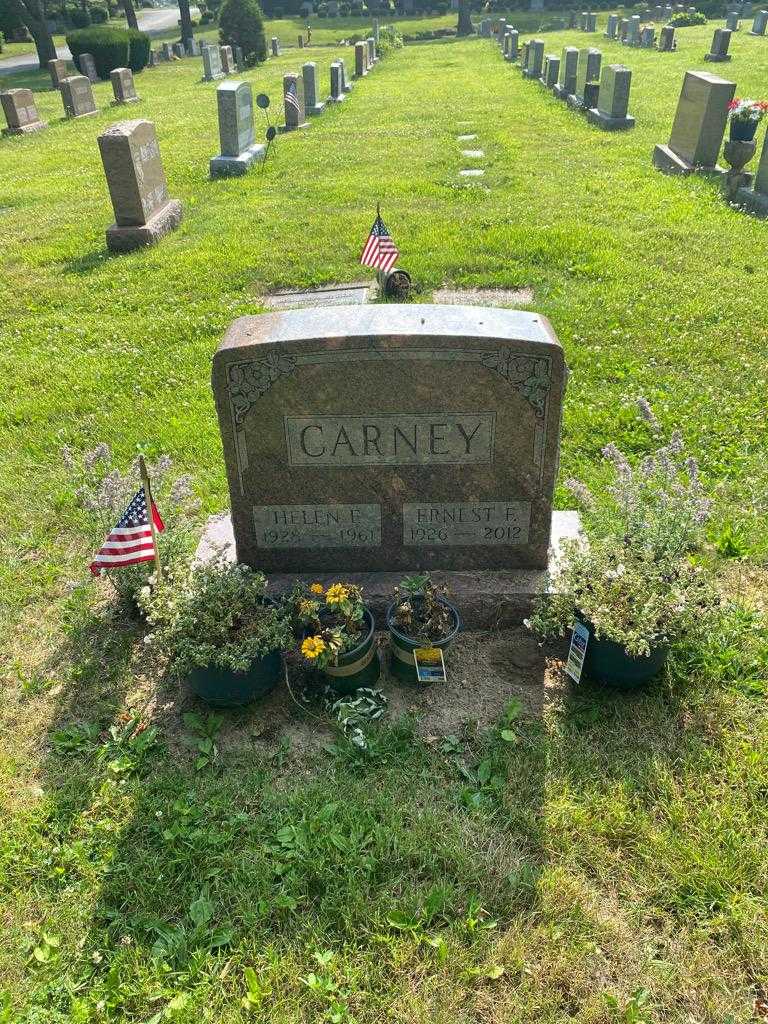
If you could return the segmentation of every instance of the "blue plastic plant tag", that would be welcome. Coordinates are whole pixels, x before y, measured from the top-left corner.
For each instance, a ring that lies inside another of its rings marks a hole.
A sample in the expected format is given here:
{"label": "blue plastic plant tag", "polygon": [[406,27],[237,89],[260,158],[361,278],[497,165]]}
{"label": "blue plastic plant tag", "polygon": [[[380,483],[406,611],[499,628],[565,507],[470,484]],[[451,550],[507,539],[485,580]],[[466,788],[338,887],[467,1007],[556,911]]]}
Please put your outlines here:
{"label": "blue plastic plant tag", "polygon": [[589,639],[589,631],[583,623],[576,621],[573,627],[571,643],[565,670],[566,674],[577,683],[580,681]]}

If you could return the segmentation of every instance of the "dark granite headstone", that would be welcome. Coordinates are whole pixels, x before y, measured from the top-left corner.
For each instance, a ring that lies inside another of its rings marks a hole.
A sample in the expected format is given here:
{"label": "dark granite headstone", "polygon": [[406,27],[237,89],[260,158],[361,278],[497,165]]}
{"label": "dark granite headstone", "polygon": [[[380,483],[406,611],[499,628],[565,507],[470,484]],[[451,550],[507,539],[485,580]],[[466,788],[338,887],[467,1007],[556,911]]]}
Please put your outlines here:
{"label": "dark granite headstone", "polygon": [[268,571],[300,572],[426,569],[534,568],[547,565],[565,371],[563,352],[548,322],[538,314],[480,307],[374,305],[297,310],[240,318],[229,328],[214,359],[213,385],[226,462],[238,559]]}

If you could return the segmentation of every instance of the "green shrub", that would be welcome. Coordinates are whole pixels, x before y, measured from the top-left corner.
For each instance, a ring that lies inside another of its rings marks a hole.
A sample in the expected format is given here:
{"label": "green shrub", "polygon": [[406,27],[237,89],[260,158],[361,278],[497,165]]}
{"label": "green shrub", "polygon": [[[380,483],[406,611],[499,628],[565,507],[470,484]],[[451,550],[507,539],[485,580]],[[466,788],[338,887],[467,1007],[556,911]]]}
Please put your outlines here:
{"label": "green shrub", "polygon": [[95,7],[91,9],[91,20],[94,25],[107,23],[109,19],[108,11],[102,7]]}
{"label": "green shrub", "polygon": [[257,0],[226,0],[219,15],[219,32],[222,45],[241,46],[245,62],[249,66],[265,61],[267,56],[267,48],[261,9]]}
{"label": "green shrub", "polygon": [[74,8],[67,11],[68,18],[74,28],[79,29],[85,28],[91,25],[92,21],[91,16],[88,10],[84,10],[80,8]]}
{"label": "green shrub", "polygon": [[82,53],[89,53],[93,55],[97,71],[101,79],[107,80],[112,70],[121,67],[129,67],[135,72],[141,71],[148,64],[151,41],[147,34],[136,30],[122,28],[118,26],[101,25],[71,32],[65,37],[76,65],[80,70],[79,58]]}
{"label": "green shrub", "polygon": [[130,42],[128,31],[119,27],[97,26],[74,31],[67,34],[66,42],[71,52],[76,67],[81,71],[79,60],[81,54],[88,53],[93,55],[97,72],[100,78],[107,80],[111,71],[115,68],[128,66]]}
{"label": "green shrub", "polygon": [[669,20],[669,24],[678,28],[683,27],[687,27],[706,24],[707,20],[706,16],[702,13],[698,12],[691,13],[685,12],[680,12],[673,15]]}
{"label": "green shrub", "polygon": [[130,39],[129,61],[128,65],[134,73],[138,73],[146,67],[149,61],[149,57],[151,46],[151,39],[148,34],[136,29],[127,29]]}

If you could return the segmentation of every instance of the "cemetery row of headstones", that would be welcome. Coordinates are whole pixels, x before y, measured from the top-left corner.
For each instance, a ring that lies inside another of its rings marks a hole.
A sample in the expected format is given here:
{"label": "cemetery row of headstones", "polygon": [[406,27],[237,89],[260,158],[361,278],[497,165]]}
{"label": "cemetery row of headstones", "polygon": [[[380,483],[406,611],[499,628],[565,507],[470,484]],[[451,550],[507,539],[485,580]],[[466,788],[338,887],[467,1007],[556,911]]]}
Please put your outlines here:
{"label": "cemetery row of headstones", "polygon": [[652,162],[656,168],[666,173],[687,175],[695,173],[722,177],[725,190],[730,201],[758,215],[768,216],[768,136],[764,140],[757,171],[753,182],[752,175],[743,172],[743,168],[755,152],[756,144],[731,140],[725,144],[724,157],[734,170],[728,172],[718,164],[729,112],[729,105],[736,91],[736,84],[706,72],[688,71],[685,75],[668,144],[655,145]]}
{"label": "cemetery row of headstones", "polygon": [[[156,242],[180,223],[182,216],[181,203],[169,196],[154,125],[146,119],[117,123],[97,138],[116,221],[106,232],[107,246],[112,252],[126,252]],[[243,81],[229,81],[221,84],[216,90],[221,153],[210,162],[211,178],[243,175],[251,164],[264,158],[266,147],[255,142],[254,108],[251,84]],[[284,74],[283,85],[285,123],[280,130],[289,131],[305,127],[307,114],[318,116],[326,108],[317,85],[317,64],[309,61],[303,66],[301,75],[290,73]],[[378,61],[377,40],[373,36],[355,46],[356,78],[364,78]],[[335,60],[331,67],[329,101],[339,103],[350,89],[343,60]]]}
{"label": "cemetery row of headstones", "polygon": [[[27,134],[45,128],[47,123],[40,119],[32,91],[26,88],[18,88],[5,91],[0,96],[0,100],[8,127],[2,133],[8,135]],[[63,104],[65,116],[70,119],[94,115],[98,112],[93,93],[92,82],[85,74],[60,77],[61,68],[49,67],[52,79],[57,81]],[[138,102],[139,98],[135,90],[133,74],[130,68],[118,68],[109,73],[114,95],[113,105],[122,105]],[[49,65],[64,65],[64,60],[51,61]]]}
{"label": "cemetery row of headstones", "polygon": [[674,25],[668,24],[661,27],[657,40],[656,29],[653,23],[643,24],[640,15],[635,15],[630,18],[620,18],[617,14],[612,14],[608,16],[605,34],[606,38],[617,41],[628,46],[646,49],[656,49],[660,52],[673,52],[677,47]]}
{"label": "cemetery row of headstones", "polygon": [[560,56],[553,54],[545,54],[545,41],[536,38],[519,45],[519,32],[503,23],[503,35],[500,39],[504,59],[511,63],[519,63],[523,76],[538,81],[559,99],[566,101],[571,108],[585,113],[590,122],[608,131],[632,128],[636,121],[628,112],[632,71],[621,63],[602,66],[602,51],[589,47],[580,49],[572,46],[564,47]]}

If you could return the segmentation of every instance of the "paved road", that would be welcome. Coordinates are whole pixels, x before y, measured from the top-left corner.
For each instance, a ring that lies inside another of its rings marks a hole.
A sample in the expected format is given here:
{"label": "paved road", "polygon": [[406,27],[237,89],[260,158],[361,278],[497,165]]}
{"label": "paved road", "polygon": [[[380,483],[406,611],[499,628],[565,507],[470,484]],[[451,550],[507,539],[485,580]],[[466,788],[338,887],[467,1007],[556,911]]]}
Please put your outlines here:
{"label": "paved road", "polygon": [[[137,11],[137,18],[140,29],[147,32],[151,35],[158,35],[176,27],[179,17],[178,6]],[[38,62],[34,49],[31,53],[0,59],[0,75],[20,71],[38,70]],[[64,59],[71,59],[71,54],[66,46],[59,46],[57,50],[57,56]],[[192,12],[193,18],[199,16],[197,9],[193,7]]]}

